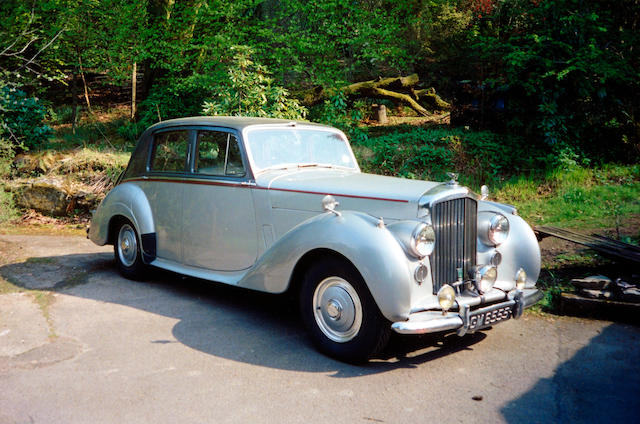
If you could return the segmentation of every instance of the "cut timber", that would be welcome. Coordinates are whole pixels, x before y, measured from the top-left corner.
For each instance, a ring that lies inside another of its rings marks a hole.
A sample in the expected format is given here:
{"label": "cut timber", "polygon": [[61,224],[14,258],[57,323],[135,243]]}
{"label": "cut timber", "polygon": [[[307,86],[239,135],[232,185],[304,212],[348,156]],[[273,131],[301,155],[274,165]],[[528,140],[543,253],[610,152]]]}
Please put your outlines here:
{"label": "cut timber", "polygon": [[631,263],[640,264],[640,247],[622,242],[596,234],[592,235],[587,235],[564,229],[550,226],[538,226],[534,230],[539,239],[549,236],[560,238],[568,241],[586,246],[605,256]]}
{"label": "cut timber", "polygon": [[358,82],[335,89],[325,89],[321,87],[317,87],[298,94],[303,105],[312,106],[334,96],[339,93],[351,98],[367,97],[388,99],[396,103],[406,104],[422,116],[429,116],[428,108],[447,111],[451,106],[439,97],[433,88],[417,90],[413,88],[420,82],[417,73],[402,77],[380,78],[373,80]]}

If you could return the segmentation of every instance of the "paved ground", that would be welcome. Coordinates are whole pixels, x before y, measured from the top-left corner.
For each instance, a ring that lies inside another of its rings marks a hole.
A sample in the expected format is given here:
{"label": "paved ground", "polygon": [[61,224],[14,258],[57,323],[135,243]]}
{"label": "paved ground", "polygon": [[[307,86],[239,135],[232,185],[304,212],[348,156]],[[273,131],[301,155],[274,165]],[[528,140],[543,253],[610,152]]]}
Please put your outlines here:
{"label": "paved ground", "polygon": [[407,338],[395,337],[384,356],[360,367],[342,364],[317,353],[309,344],[294,311],[284,299],[206,283],[161,272],[154,273],[146,284],[120,279],[113,266],[110,248],[99,248],[79,237],[29,236],[0,236],[0,275],[21,288],[0,294],[0,423],[304,423],[541,422],[636,422],[640,413],[640,328],[606,322],[562,317],[544,318],[527,315],[521,320],[504,323],[487,332],[466,336]]}

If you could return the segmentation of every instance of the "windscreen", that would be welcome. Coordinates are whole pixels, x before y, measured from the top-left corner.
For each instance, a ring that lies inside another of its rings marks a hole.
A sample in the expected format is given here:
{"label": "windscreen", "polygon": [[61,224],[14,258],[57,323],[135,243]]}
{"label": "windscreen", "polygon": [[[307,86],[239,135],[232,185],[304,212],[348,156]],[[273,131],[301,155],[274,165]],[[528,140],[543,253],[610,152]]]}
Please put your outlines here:
{"label": "windscreen", "polygon": [[258,170],[273,169],[300,166],[319,166],[340,167],[356,169],[357,166],[347,141],[342,134],[326,130],[287,128],[274,128],[272,129],[258,129],[250,131],[248,135],[248,143],[254,163]]}

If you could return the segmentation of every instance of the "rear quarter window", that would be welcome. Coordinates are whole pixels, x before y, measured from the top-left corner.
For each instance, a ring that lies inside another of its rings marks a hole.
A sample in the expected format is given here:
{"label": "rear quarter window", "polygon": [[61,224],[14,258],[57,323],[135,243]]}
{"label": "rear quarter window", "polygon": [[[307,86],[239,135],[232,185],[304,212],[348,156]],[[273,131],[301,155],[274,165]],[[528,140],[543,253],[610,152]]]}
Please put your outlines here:
{"label": "rear quarter window", "polygon": [[163,172],[185,172],[187,161],[187,155],[189,143],[189,131],[185,130],[179,130],[177,131],[168,131],[159,133],[154,135],[153,146],[150,164],[150,171]]}

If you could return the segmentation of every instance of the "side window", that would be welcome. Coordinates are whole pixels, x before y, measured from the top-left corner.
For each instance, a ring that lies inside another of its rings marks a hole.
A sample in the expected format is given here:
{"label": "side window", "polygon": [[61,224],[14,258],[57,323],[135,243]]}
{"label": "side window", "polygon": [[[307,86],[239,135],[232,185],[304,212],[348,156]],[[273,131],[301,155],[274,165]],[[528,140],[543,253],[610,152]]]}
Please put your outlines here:
{"label": "side window", "polygon": [[151,161],[151,171],[178,172],[184,172],[187,157],[189,133],[186,129],[180,131],[169,131],[156,134],[154,137],[153,149]]}
{"label": "side window", "polygon": [[241,155],[237,139],[234,134],[217,131],[199,131],[197,137],[197,153],[195,167],[195,172],[199,174],[209,175],[230,176],[242,176],[246,174],[242,163]]}

